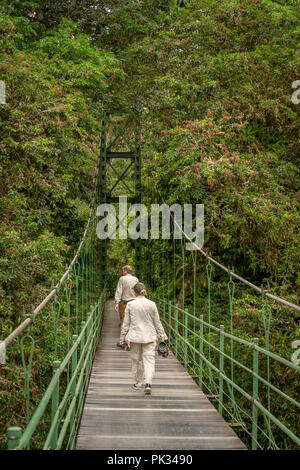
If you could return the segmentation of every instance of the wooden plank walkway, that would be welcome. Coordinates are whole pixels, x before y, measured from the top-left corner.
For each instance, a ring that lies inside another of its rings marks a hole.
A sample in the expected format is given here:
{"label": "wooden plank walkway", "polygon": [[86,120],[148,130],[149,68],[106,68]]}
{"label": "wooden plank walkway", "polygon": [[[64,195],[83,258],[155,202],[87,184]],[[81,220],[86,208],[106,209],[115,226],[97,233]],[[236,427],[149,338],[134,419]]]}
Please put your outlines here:
{"label": "wooden plank walkway", "polygon": [[76,449],[80,450],[91,449],[95,450],[106,449],[110,450],[133,449],[167,450],[172,449],[188,450],[247,449],[242,442],[219,414],[172,353],[168,358],[156,357],[156,369],[151,396],[145,396],[143,391],[132,390],[132,382],[130,353],[116,347],[119,337],[119,316],[114,310],[112,301],[106,302],[104,322],[100,341],[97,349],[79,432]]}

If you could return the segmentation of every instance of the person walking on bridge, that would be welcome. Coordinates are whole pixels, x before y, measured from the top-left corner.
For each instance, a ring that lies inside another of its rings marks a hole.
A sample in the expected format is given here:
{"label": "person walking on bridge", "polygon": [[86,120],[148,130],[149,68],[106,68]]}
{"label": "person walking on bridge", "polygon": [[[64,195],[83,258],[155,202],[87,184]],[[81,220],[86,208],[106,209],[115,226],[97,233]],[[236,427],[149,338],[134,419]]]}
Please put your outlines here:
{"label": "person walking on bridge", "polygon": [[126,305],[124,321],[121,330],[120,343],[130,342],[131,348],[132,370],[135,381],[133,388],[137,390],[143,389],[143,380],[145,380],[145,386],[144,390],[147,395],[151,394],[152,381],[155,369],[155,354],[158,343],[166,341],[168,339],[160,320],[156,304],[152,301],[146,298],[146,289],[144,284],[137,282],[133,288],[136,298]]}
{"label": "person walking on bridge", "polygon": [[[138,278],[132,275],[132,267],[129,265],[127,265],[122,268],[121,275],[119,279],[115,293],[115,311],[119,312],[120,320],[120,330],[121,330],[124,318],[125,310],[127,303],[135,299],[135,296],[133,290],[133,286],[138,282]],[[119,342],[117,346],[121,346]]]}

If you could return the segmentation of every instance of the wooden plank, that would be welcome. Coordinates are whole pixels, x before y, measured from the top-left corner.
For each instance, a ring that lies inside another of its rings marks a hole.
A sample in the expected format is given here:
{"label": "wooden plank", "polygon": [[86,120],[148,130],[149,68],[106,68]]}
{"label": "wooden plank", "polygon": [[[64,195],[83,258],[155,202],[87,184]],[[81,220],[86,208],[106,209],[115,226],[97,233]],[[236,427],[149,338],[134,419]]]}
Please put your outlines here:
{"label": "wooden plank", "polygon": [[116,347],[119,337],[119,315],[114,311],[112,301],[106,303],[104,323],[94,362],[88,391],[77,440],[77,449],[112,449],[116,450],[127,449],[147,449],[151,450],[170,449],[180,449],[184,450],[201,449],[247,449],[244,445],[216,410],[183,367],[172,354],[167,358],[156,358],[156,369],[151,396],[145,396],[143,392],[132,389],[133,381],[131,373],[131,365],[130,352],[124,351]]}

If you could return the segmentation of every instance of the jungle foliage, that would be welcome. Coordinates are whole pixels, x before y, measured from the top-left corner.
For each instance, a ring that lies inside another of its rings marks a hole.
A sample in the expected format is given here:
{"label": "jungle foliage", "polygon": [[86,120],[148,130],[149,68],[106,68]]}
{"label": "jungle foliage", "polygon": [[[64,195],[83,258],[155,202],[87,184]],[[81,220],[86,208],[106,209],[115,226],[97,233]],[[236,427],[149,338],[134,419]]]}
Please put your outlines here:
{"label": "jungle foliage", "polygon": [[[299,301],[299,109],[291,100],[293,81],[299,79],[299,12],[296,0],[192,0],[188,1],[138,0],[12,0],[2,2],[0,20],[0,77],[7,85],[7,105],[0,105],[0,294],[0,336],[5,337],[44,296],[59,277],[80,239],[87,216],[99,143],[99,118],[103,101],[109,113],[128,112],[128,127],[134,121],[139,123],[144,171],[153,188],[157,185],[167,203],[205,203],[205,249],[220,261],[248,279],[293,302]],[[290,341],[299,335],[299,326],[293,312],[278,308],[274,310],[272,345],[277,352],[286,357],[290,356]],[[250,292],[242,298],[242,292],[235,305],[235,327],[238,334],[251,337],[254,331],[263,331],[260,311]],[[2,417],[6,426],[23,413],[21,369],[18,364],[2,381],[7,413]],[[213,299],[216,304],[215,322],[219,322],[225,307],[224,278],[216,275]],[[38,396],[50,374],[50,359],[41,357],[33,386]],[[199,308],[204,308],[206,289],[203,261],[198,258],[197,271],[203,282],[196,295]],[[131,261],[132,254],[126,255],[118,241],[111,250],[113,266]],[[192,286],[192,259],[186,258],[186,287]],[[179,271],[173,287],[178,300],[182,296]],[[109,290],[113,291],[116,274],[111,272]],[[295,385],[290,377],[286,388],[293,393]],[[186,288],[186,303],[193,303]],[[153,261],[166,255],[162,244],[161,253]],[[284,376],[284,371],[277,379],[280,385]]]}

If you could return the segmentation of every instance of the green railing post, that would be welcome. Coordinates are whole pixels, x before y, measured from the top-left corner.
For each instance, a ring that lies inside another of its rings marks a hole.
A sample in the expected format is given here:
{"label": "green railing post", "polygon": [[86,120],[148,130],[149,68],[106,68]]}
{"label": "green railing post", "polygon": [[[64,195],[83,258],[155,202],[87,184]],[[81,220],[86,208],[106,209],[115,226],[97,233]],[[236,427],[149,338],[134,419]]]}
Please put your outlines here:
{"label": "green railing post", "polygon": [[[55,414],[59,405],[59,392],[60,382],[59,377],[58,379],[52,394],[51,411],[51,425],[52,425]],[[51,443],[51,449],[55,449],[56,448],[58,435],[59,422],[57,421],[55,425],[55,428],[52,436]],[[61,363],[60,361],[54,361],[53,364],[53,375],[55,374]]]}
{"label": "green railing post", "polygon": [[85,297],[84,293],[85,277],[85,251],[86,250],[82,249],[81,260],[81,320],[83,320],[83,313],[85,309],[84,301]]}
{"label": "green railing post", "polygon": [[90,320],[91,312],[87,312],[87,316],[86,321],[87,319],[87,324],[86,337],[88,338],[91,328],[91,321],[88,320]]}
{"label": "green railing post", "polygon": [[199,347],[200,351],[199,370],[199,386],[202,390],[203,368],[203,361],[202,357],[203,353],[203,324],[204,316],[202,315],[200,315],[200,342]]}
{"label": "green railing post", "polygon": [[224,334],[223,336],[224,329],[224,325],[220,325],[220,346],[219,367],[219,374],[220,372],[219,379],[219,412],[222,416],[223,414],[223,378],[220,374],[224,372],[224,354],[223,356],[224,350]]}
{"label": "green railing post", "polygon": [[254,345],[253,354],[253,390],[252,417],[252,450],[256,450],[257,448],[257,428],[258,414],[258,410],[256,405],[254,401],[258,399],[258,379],[256,375],[254,374],[258,374],[258,351],[256,347],[257,346],[259,341],[258,338],[254,338],[253,341]]}
{"label": "green railing post", "polygon": [[187,311],[184,311],[184,316],[185,314],[184,321],[184,367],[187,368],[188,362],[188,347],[187,343],[188,337],[188,316]]}
{"label": "green railing post", "polygon": [[175,354],[177,358],[178,350],[178,303],[176,303],[175,306]]}
{"label": "green railing post", "polygon": [[14,450],[19,444],[19,442],[22,436],[22,431],[20,427],[15,426],[7,428],[7,432],[8,450]]}

